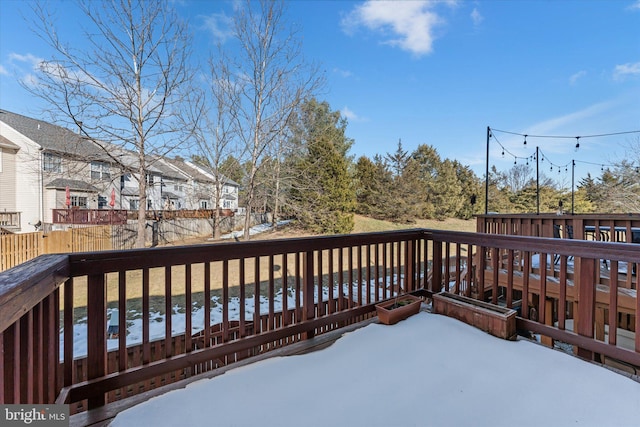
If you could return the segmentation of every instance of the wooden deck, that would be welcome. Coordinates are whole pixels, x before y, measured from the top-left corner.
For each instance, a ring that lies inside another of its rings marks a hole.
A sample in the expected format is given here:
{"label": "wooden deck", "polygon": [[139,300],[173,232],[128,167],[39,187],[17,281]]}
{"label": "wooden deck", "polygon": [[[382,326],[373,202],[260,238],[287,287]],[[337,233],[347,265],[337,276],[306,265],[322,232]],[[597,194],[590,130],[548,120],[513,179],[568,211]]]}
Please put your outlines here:
{"label": "wooden deck", "polygon": [[[7,404],[23,402],[70,404],[80,425],[109,418],[138,394],[148,396],[157,387],[188,383],[199,375],[216,375],[219,363],[228,364],[237,360],[228,356],[243,352],[251,357],[270,352],[308,351],[374,315],[376,304],[403,292],[431,296],[444,288],[496,304],[500,297],[510,309],[522,300],[523,308],[516,320],[518,328],[575,346],[577,356],[594,361],[612,359],[640,367],[640,334],[635,334],[632,350],[616,345],[617,334],[604,335],[608,324],[633,332],[640,330],[637,276],[617,274],[617,282],[596,266],[604,258],[610,271],[621,271],[622,262],[640,264],[640,244],[587,241],[548,238],[417,229],[391,232],[161,248],[42,256],[0,274],[0,372],[3,379],[0,401]],[[107,311],[117,308],[119,326],[134,320],[127,313],[134,308],[141,327],[139,351],[129,351],[126,333],[119,332],[117,355],[113,362],[107,348]],[[157,312],[181,314],[186,332],[179,346],[173,332],[171,316],[166,316],[163,336],[151,340],[151,326]],[[86,319],[87,354],[81,371],[74,359],[75,328],[80,318]],[[218,329],[205,328],[200,335],[194,334],[193,303],[202,310],[202,318],[210,320],[215,304],[220,316]],[[532,267],[534,254],[542,259],[560,257],[559,267]],[[235,318],[229,307],[232,300],[241,308]],[[567,257],[573,257],[573,272],[567,266]],[[277,295],[289,295],[276,304]],[[135,298],[127,297],[130,290],[136,290]],[[207,365],[207,372],[195,368]]]}

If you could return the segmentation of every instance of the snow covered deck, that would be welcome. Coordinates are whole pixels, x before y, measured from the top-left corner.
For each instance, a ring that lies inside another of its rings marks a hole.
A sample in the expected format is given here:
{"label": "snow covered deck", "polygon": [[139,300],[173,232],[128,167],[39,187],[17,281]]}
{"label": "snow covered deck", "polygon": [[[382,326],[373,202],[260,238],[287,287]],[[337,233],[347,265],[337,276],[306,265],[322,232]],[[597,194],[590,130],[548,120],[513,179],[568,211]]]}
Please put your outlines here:
{"label": "snow covered deck", "polygon": [[511,341],[501,340],[456,320],[427,312],[422,312],[391,327],[375,323],[346,334],[328,348],[303,355],[273,358],[231,370],[220,376],[195,382],[182,389],[169,392],[118,414],[111,426],[153,425],[158,427],[179,425],[200,426],[345,426],[515,426],[636,426],[640,417],[640,383],[593,364],[525,340]]}

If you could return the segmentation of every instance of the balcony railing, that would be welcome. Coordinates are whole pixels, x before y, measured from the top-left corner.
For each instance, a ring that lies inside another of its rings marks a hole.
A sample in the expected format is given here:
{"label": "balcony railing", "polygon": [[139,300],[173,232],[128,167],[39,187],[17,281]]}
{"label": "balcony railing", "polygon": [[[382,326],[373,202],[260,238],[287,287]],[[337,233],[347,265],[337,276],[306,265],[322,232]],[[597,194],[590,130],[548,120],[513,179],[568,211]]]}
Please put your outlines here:
{"label": "balcony railing", "polygon": [[[425,297],[444,290],[519,309],[518,328],[542,335],[542,341],[552,346],[554,339],[573,345],[578,356],[602,362],[614,360],[633,369],[640,367],[640,305],[637,295],[637,276],[631,272],[640,262],[640,245],[575,240],[559,243],[557,239],[415,229],[403,231],[164,248],[43,256],[0,274],[0,372],[3,377],[0,399],[3,403],[69,403],[73,413],[104,405],[247,357],[269,351],[376,315],[374,304],[406,291]],[[623,346],[616,333],[606,334],[606,327],[631,334],[631,345]]]}
{"label": "balcony railing", "polygon": [[[81,209],[71,208],[69,209],[52,209],[53,224],[101,225],[122,225],[127,223],[127,220],[137,220],[139,212],[135,211],[108,209]],[[174,219],[179,218],[213,218],[214,214],[214,210],[208,209],[200,210],[146,210],[146,220]],[[234,216],[234,212],[228,209],[219,209],[220,217],[229,217]],[[2,219],[1,212],[0,214],[0,222]]]}
{"label": "balcony railing", "polygon": [[127,223],[127,210],[99,209],[72,209],[53,209],[52,211],[54,224],[101,225],[121,225]]}
{"label": "balcony railing", "polygon": [[20,212],[0,212],[0,228],[11,230],[20,228]]}
{"label": "balcony railing", "polygon": [[477,231],[495,234],[544,237],[557,237],[587,240],[597,240],[615,242],[640,243],[640,214],[584,214],[579,215],[529,214],[491,214],[477,216]]}

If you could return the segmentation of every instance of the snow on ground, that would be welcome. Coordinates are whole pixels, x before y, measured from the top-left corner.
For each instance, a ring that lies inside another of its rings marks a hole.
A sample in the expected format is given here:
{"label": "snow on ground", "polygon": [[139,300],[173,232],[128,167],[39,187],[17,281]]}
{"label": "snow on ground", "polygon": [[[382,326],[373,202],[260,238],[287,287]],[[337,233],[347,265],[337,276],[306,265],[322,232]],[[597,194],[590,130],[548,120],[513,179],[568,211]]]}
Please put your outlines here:
{"label": "snow on ground", "polygon": [[[262,223],[250,228],[249,234],[251,236],[266,232],[271,230],[275,227],[270,223]],[[244,234],[244,229],[239,231],[234,231],[230,233],[221,236],[221,240],[222,239],[242,238]],[[292,220],[285,220],[277,222],[277,227],[283,226],[289,224]]]}
{"label": "snow on ground", "polygon": [[[127,313],[126,341],[128,346],[142,343],[142,318],[141,313],[132,310]],[[74,358],[84,357],[87,353],[87,326],[86,317],[79,320],[74,326]],[[165,338],[165,315],[158,312],[149,313],[149,332],[151,341]],[[184,334],[186,327],[186,314],[181,306],[175,305],[171,317],[172,335]],[[191,335],[204,330],[204,307],[198,307],[194,305],[191,311],[192,321]],[[213,296],[211,300],[210,325],[221,323],[223,316],[223,303],[218,296]],[[239,298],[231,297],[227,304],[229,312],[229,320],[240,320],[240,313],[242,309]],[[255,299],[253,295],[248,295],[244,302],[245,319],[251,319],[255,310]],[[274,312],[282,311],[283,305],[283,290],[279,289],[274,296]],[[287,288],[286,296],[288,309],[296,307],[294,288]],[[260,295],[259,313],[266,314],[269,310],[269,301],[266,296]],[[109,351],[117,349],[119,342],[117,338],[107,340],[107,347]],[[110,322],[111,317],[117,318],[118,314],[117,310],[107,308],[107,316]],[[64,353],[64,335],[62,330],[60,336],[60,350],[61,360]],[[322,290],[321,300],[327,301],[329,296],[329,288],[325,286]],[[358,283],[353,283],[352,288],[353,298],[357,301]],[[371,295],[375,296],[376,289],[375,280],[369,283]],[[366,300],[367,286],[361,286],[362,300]],[[387,279],[389,283],[404,279],[395,275]],[[345,296],[349,296],[349,285],[343,285],[343,292]],[[378,288],[378,300],[383,298],[382,289]],[[334,285],[334,296],[338,297],[338,285]],[[319,297],[316,287],[314,301],[318,303]],[[391,296],[387,290],[387,297]]]}
{"label": "snow on ground", "polygon": [[537,426],[637,426],[640,419],[640,383],[606,369],[525,340],[507,341],[496,338],[463,323],[443,316],[422,312],[393,326],[374,324],[344,335],[329,348],[304,355],[274,358],[232,370],[214,379],[197,381],[183,389],[172,391],[120,413],[111,425],[115,427],[144,425],[165,426],[308,426]]}

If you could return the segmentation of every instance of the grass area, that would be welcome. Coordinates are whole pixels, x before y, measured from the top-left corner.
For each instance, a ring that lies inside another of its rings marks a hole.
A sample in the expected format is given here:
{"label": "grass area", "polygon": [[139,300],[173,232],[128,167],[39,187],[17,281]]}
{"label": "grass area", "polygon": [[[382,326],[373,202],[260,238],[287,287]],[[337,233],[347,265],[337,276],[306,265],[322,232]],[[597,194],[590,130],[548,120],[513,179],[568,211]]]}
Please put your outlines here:
{"label": "grass area", "polygon": [[359,215],[355,215],[355,222],[354,233],[371,232],[399,230],[405,229],[422,228],[443,230],[476,232],[476,220],[447,219],[443,221],[433,220],[418,220],[412,224],[399,224],[366,217]]}

